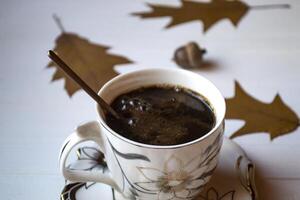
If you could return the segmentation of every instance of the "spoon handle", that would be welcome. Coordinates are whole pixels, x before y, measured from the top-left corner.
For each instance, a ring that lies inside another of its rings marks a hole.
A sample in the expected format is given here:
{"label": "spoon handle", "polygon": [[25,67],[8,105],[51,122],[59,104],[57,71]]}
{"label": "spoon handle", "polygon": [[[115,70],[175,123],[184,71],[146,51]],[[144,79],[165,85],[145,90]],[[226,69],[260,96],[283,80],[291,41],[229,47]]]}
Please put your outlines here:
{"label": "spoon handle", "polygon": [[104,101],[101,97],[88,86],[75,72],[54,52],[55,51],[49,50],[48,54],[49,58],[53,60],[71,79],[75,82],[86,92],[100,105],[100,107],[104,109],[108,112],[112,114],[115,118],[119,119],[120,118],[118,114]]}

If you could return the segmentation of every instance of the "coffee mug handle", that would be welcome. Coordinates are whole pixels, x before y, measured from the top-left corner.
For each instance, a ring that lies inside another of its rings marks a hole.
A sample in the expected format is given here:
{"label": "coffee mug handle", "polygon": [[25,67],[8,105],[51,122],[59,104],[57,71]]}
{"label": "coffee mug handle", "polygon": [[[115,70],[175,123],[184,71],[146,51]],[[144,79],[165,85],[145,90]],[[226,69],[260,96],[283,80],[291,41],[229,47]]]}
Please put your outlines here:
{"label": "coffee mug handle", "polygon": [[88,171],[76,169],[71,169],[66,166],[66,161],[73,147],[82,142],[87,141],[93,141],[97,143],[100,147],[100,148],[103,153],[103,141],[101,135],[101,131],[99,123],[95,121],[93,121],[82,125],[77,128],[74,133],[71,134],[65,141],[61,148],[59,161],[60,165],[60,169],[63,175],[67,180],[77,182],[100,182],[109,185],[114,188],[118,190],[117,184],[115,182],[112,178],[110,170],[88,170]]}

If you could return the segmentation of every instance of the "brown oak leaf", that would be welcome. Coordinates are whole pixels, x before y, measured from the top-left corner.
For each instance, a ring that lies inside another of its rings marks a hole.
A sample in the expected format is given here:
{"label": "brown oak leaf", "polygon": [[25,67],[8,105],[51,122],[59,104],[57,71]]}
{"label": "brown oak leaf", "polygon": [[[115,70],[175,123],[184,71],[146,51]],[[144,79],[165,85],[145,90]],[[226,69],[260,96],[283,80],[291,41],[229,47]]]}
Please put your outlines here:
{"label": "brown oak leaf", "polygon": [[243,2],[238,0],[212,0],[209,2],[197,2],[193,1],[181,0],[181,6],[177,7],[164,5],[160,5],[148,4],[148,5],[152,10],[148,12],[133,13],[133,14],[142,18],[168,17],[172,18],[170,22],[166,27],[167,28],[180,24],[192,21],[198,20],[203,22],[204,33],[214,25],[214,24],[223,19],[228,19],[236,27],[240,21],[246,14],[248,12],[249,6]]}
{"label": "brown oak leaf", "polygon": [[235,83],[235,96],[232,98],[226,98],[226,104],[227,108],[226,117],[228,119],[240,119],[245,121],[245,125],[232,135],[231,138],[244,135],[251,134],[259,132],[269,132],[271,140],[279,136],[284,135],[293,131],[296,130],[299,125],[299,119],[296,113],[282,101],[281,97],[277,94],[273,101],[270,103],[265,103],[258,100],[247,94],[237,81]]}
{"label": "brown oak leaf", "polygon": [[[73,33],[62,32],[62,33],[56,40],[56,45],[54,50],[65,62],[70,65],[75,72],[96,92],[110,79],[117,75],[113,68],[116,64],[126,64],[133,63],[128,59],[121,56],[112,54],[107,52],[110,48],[110,47],[92,43],[86,39],[79,36]],[[81,90],[79,86],[67,76],[66,76],[64,72],[59,69],[55,63],[51,61],[47,67],[55,67],[56,70],[52,78],[52,82],[59,79],[65,79],[65,88],[70,98],[76,91]]]}

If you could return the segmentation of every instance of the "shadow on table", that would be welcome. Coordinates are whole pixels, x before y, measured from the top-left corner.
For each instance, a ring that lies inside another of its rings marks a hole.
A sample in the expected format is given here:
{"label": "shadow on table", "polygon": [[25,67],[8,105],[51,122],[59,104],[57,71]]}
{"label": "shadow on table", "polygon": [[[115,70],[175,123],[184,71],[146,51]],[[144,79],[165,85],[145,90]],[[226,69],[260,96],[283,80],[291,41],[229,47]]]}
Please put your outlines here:
{"label": "shadow on table", "polygon": [[[276,184],[272,184],[272,182],[264,178],[263,175],[262,171],[257,167],[256,172],[256,184],[257,190],[259,194],[259,199],[262,200],[267,200],[282,199],[282,196],[278,196],[279,190],[278,192],[278,187]],[[281,188],[280,190],[282,190]]]}
{"label": "shadow on table", "polygon": [[201,67],[192,69],[189,70],[196,72],[205,71],[209,72],[218,70],[220,67],[217,61],[216,60],[212,60],[208,59],[209,60],[204,60],[201,65]]}

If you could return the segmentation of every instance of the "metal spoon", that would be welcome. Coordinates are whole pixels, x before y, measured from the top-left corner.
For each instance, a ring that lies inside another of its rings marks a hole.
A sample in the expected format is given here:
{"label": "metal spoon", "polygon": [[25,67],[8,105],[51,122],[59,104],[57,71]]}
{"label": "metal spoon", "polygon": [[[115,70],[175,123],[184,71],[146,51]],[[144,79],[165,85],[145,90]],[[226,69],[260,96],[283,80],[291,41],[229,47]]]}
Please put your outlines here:
{"label": "metal spoon", "polygon": [[50,50],[49,50],[48,54],[49,58],[55,62],[71,79],[75,82],[91,97],[98,103],[100,107],[109,113],[114,117],[117,119],[122,119],[122,117],[108,104],[95,92],[71,69],[54,51]]}

